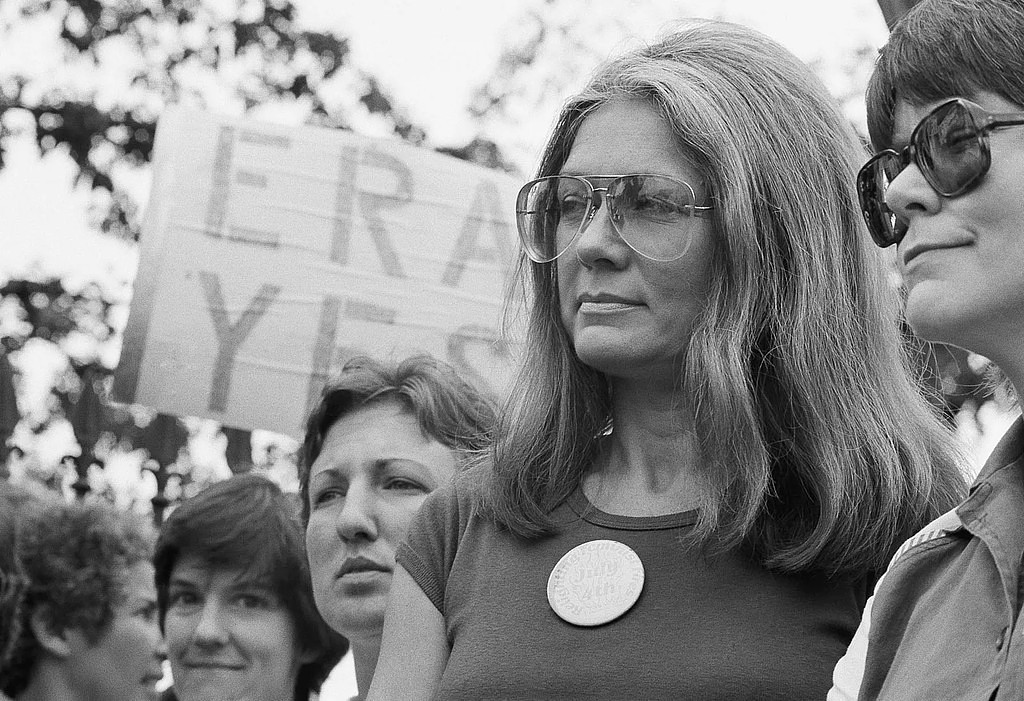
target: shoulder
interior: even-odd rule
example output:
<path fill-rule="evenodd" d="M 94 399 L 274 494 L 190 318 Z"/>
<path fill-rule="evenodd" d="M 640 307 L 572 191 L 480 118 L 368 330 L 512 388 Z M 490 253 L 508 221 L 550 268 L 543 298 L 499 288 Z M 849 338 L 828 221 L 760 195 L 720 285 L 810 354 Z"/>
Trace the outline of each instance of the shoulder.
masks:
<path fill-rule="evenodd" d="M 906 540 L 897 550 L 890 561 L 889 568 L 890 570 L 903 558 L 909 554 L 916 552 L 928 545 L 935 544 L 938 540 L 964 530 L 964 525 L 955 508 L 941 515 L 925 526 L 914 535 Z"/>
<path fill-rule="evenodd" d="M 886 631 L 885 636 L 891 636 L 891 628 L 902 626 L 918 607 L 919 601 L 931 597 L 946 601 L 955 587 L 954 580 L 962 576 L 965 568 L 971 569 L 971 555 L 967 551 L 973 539 L 955 510 L 941 515 L 903 543 L 894 554 L 888 567 L 875 586 L 871 616 L 872 639 L 876 638 L 874 627 L 881 625 Z"/>
<path fill-rule="evenodd" d="M 426 512 L 431 512 L 436 515 L 441 514 L 458 519 L 466 518 L 477 508 L 485 489 L 484 483 L 487 478 L 488 467 L 483 465 L 475 465 L 457 473 L 449 480 L 429 494 L 421 509 L 421 513 Z"/>
<path fill-rule="evenodd" d="M 485 466 L 474 466 L 460 472 L 428 495 L 419 510 L 409 531 L 408 541 L 415 544 L 427 540 L 448 543 L 449 547 L 460 539 L 474 515 L 478 513 L 478 507 L 483 489 L 482 482 L 486 475 Z"/>
<path fill-rule="evenodd" d="M 901 545 L 894 554 L 885 573 L 876 582 L 874 595 L 869 598 L 864 608 L 860 624 L 845 654 L 837 663 L 833 673 L 833 686 L 827 697 L 828 701 L 852 701 L 857 698 L 865 676 L 870 648 L 875 645 L 874 653 L 877 658 L 880 638 L 897 638 L 887 629 L 896 623 L 891 608 L 893 604 L 906 610 L 917 603 L 906 589 L 914 578 L 913 572 L 921 572 L 918 567 L 928 568 L 927 559 L 913 557 L 933 549 L 964 529 L 963 524 L 954 509 L 943 514 L 926 525 Z M 902 567 L 912 562 L 916 567 Z"/>

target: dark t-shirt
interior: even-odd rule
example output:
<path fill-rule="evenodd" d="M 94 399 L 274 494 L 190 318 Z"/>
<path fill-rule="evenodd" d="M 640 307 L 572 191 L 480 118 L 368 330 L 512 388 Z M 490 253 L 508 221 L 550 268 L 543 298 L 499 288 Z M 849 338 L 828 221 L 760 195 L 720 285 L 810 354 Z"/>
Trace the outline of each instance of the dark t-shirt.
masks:
<path fill-rule="evenodd" d="M 694 512 L 642 518 L 611 515 L 593 508 L 580 491 L 552 514 L 563 525 L 557 535 L 531 541 L 515 537 L 473 511 L 469 484 L 463 479 L 428 496 L 397 558 L 443 615 L 451 653 L 441 683 L 438 699 L 609 699 L 785 700 L 824 699 L 831 684 L 831 671 L 855 632 L 868 592 L 868 582 L 771 573 L 737 552 L 710 560 L 679 541 L 694 522 Z M 623 617 L 594 628 L 572 626 L 558 617 L 547 603 L 547 576 L 561 557 L 578 544 L 599 539 L 615 540 L 630 546 L 644 563 L 645 581 L 639 600 Z"/>

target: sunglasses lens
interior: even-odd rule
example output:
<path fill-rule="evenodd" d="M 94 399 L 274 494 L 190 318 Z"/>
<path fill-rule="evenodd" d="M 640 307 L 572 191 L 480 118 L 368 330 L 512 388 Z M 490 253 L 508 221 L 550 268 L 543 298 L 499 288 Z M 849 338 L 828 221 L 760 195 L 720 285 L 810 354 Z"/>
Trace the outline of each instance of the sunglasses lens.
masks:
<path fill-rule="evenodd" d="M 694 214 L 695 196 L 691 187 L 683 182 L 657 175 L 622 176 L 610 184 L 608 194 L 613 203 L 612 220 L 623 240 L 641 255 L 657 261 L 671 261 L 682 257 L 687 251 L 693 239 L 692 232 L 686 221 Z"/>
<path fill-rule="evenodd" d="M 983 136 L 971 112 L 960 102 L 951 102 L 938 108 L 922 121 L 915 134 L 915 145 L 918 161 L 924 175 L 939 194 L 952 197 L 963 193 L 987 171 L 989 164 L 989 157 Z"/>
<path fill-rule="evenodd" d="M 531 181 L 521 189 L 517 198 L 516 215 L 518 232 L 526 253 L 531 260 L 540 263 L 553 261 L 567 249 L 585 221 L 591 201 L 591 193 L 586 182 L 578 178 L 563 176 L 553 176 Z"/>
<path fill-rule="evenodd" d="M 895 215 L 885 202 L 885 194 L 891 182 L 901 173 L 905 166 L 900 155 L 890 150 L 879 154 L 867 162 L 860 171 L 857 178 L 857 189 L 863 215 L 873 240 L 881 247 L 887 247 L 900 242 L 906 233 L 906 224 Z"/>

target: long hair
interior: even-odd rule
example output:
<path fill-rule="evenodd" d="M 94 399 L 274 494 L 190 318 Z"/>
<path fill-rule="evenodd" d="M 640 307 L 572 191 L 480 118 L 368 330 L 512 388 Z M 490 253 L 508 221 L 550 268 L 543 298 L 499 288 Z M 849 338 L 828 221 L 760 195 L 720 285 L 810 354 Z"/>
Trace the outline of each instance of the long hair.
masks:
<path fill-rule="evenodd" d="M 320 453 L 328 431 L 342 417 L 374 402 L 385 400 L 397 400 L 413 415 L 424 434 L 455 451 L 460 467 L 480 457 L 489 445 L 495 421 L 495 404 L 493 399 L 467 382 L 449 365 L 431 356 L 418 355 L 409 357 L 396 364 L 388 364 L 366 356 L 353 357 L 324 388 L 317 404 L 310 413 L 299 458 L 299 476 L 303 523 L 308 524 L 310 507 L 308 496 L 310 469 Z"/>
<path fill-rule="evenodd" d="M 613 100 L 639 100 L 655 108 L 672 128 L 679 145 L 702 175 L 713 204 L 714 251 L 709 296 L 682 360 L 680 398 L 692 411 L 703 460 L 699 476 L 707 486 L 691 541 L 724 549 L 747 546 L 768 569 L 855 573 L 882 567 L 899 542 L 959 499 L 964 489 L 953 438 L 937 419 L 912 379 L 899 332 L 899 307 L 879 251 L 867 236 L 854 191 L 855 166 L 865 157 L 855 135 L 820 82 L 791 53 L 758 32 L 729 23 L 696 20 L 660 42 L 607 63 L 563 109 L 542 158 L 539 176 L 559 173 L 581 123 L 591 111 Z M 496 434 L 493 475 L 483 494 L 483 507 L 498 523 L 527 538 L 553 531 L 550 511 L 575 490 L 596 456 L 599 436 L 611 426 L 611 396 L 606 378 L 580 362 L 561 323 L 554 264 L 533 264 L 520 257 L 519 268 L 530 306 L 524 360 Z"/>
<path fill-rule="evenodd" d="M 1024 108 L 1024 4 L 1017 0 L 925 0 L 914 7 L 893 29 L 886 44 L 880 51 L 866 94 L 869 132 L 875 150 L 891 148 L 897 102 L 902 100 L 919 105 L 957 96 L 970 96 L 980 91 L 992 92 Z"/>
<path fill-rule="evenodd" d="M 244 573 L 251 580 L 267 584 L 288 612 L 294 624 L 299 648 L 313 657 L 299 668 L 294 697 L 297 701 L 307 701 L 312 691 L 318 691 L 326 677 L 348 649 L 348 642 L 328 626 L 316 608 L 298 513 L 298 505 L 275 484 L 259 475 L 244 474 L 211 485 L 176 508 L 162 526 L 153 559 L 161 626 L 165 620 L 169 605 L 169 586 L 175 565 L 183 556 L 194 556 L 211 569 L 223 568 Z"/>

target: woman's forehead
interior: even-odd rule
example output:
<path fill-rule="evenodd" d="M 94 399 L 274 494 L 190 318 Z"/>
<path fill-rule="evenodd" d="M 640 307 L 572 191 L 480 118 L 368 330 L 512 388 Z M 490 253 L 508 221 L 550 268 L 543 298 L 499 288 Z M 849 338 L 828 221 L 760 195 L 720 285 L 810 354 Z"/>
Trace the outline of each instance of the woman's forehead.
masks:
<path fill-rule="evenodd" d="M 580 123 L 560 173 L 577 175 L 650 173 L 672 176 L 689 182 L 702 179 L 691 159 L 683 151 L 672 125 L 658 109 L 643 100 L 634 99 L 611 101 L 591 110 Z"/>
<path fill-rule="evenodd" d="M 273 581 L 268 570 L 270 563 L 264 562 L 266 558 L 250 557 L 248 553 L 242 553 L 241 548 L 236 557 L 226 558 L 209 558 L 196 553 L 183 553 L 176 562 L 171 573 L 171 580 L 206 587 L 217 585 L 221 586 L 259 588 L 274 590 Z"/>

